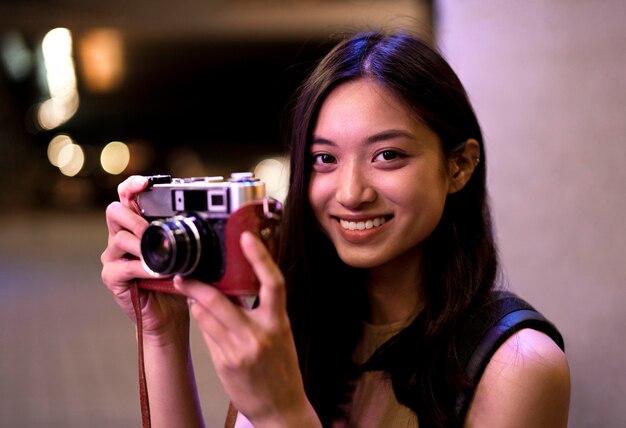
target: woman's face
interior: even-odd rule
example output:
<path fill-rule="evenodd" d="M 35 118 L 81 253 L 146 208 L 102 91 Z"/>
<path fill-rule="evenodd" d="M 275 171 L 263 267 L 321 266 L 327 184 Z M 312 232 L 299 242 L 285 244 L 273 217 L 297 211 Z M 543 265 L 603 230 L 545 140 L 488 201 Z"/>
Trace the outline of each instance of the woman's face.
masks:
<path fill-rule="evenodd" d="M 309 190 L 309 199 L 318 224 L 335 246 L 341 259 L 351 267 L 374 268 L 409 260 L 413 263 L 421 254 L 421 245 L 440 221 L 446 197 L 450 189 L 450 177 L 439 139 L 435 133 L 425 126 L 387 89 L 370 79 L 361 79 L 342 84 L 333 90 L 322 104 L 314 130 L 310 153 L 313 164 Z"/>

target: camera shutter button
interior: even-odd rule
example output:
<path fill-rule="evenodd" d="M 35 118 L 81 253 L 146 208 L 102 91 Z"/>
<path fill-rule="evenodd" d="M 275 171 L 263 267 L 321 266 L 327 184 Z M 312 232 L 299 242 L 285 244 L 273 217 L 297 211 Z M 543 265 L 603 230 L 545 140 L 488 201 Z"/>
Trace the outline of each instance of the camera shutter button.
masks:
<path fill-rule="evenodd" d="M 236 173 L 231 173 L 231 181 L 237 182 L 248 181 L 252 181 L 254 178 L 254 173 L 252 172 L 234 172 Z"/>

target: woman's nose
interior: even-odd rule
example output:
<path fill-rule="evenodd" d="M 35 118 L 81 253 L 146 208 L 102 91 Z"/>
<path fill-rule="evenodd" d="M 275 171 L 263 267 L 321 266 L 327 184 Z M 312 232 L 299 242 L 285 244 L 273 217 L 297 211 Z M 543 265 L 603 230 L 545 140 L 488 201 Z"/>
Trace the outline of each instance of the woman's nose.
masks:
<path fill-rule="evenodd" d="M 357 167 L 346 167 L 342 173 L 338 178 L 336 197 L 337 201 L 347 209 L 355 209 L 364 204 L 374 202 L 376 198 L 376 192 L 366 172 Z"/>

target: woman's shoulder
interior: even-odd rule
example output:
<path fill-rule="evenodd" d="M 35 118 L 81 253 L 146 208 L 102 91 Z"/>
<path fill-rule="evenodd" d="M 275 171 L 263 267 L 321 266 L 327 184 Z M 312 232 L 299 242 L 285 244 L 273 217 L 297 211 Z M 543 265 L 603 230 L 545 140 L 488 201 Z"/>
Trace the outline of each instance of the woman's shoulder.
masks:
<path fill-rule="evenodd" d="M 569 403 L 570 383 L 569 367 L 564 351 L 547 335 L 534 329 L 522 329 L 511 336 L 498 349 L 488 363 L 478 385 L 467 415 L 465 426 L 514 427 L 541 426 L 566 427 Z"/>

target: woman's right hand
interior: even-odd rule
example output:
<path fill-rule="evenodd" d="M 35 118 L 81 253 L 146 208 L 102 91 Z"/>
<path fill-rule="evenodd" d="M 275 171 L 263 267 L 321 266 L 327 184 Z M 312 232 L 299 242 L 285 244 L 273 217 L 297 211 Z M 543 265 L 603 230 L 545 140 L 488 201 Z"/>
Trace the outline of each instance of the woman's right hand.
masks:
<path fill-rule="evenodd" d="M 130 282 L 136 279 L 153 278 L 144 268 L 140 260 L 140 247 L 141 237 L 149 223 L 138 214 L 136 206 L 136 195 L 146 188 L 148 181 L 146 177 L 132 175 L 118 186 L 119 201 L 111 203 L 106 210 L 106 219 L 108 230 L 108 244 L 101 257 L 102 268 L 102 281 L 113 295 L 117 303 L 131 320 L 136 320 L 130 294 Z M 166 342 L 180 337 L 181 329 L 189 330 L 188 308 L 185 297 L 147 291 L 140 289 L 140 299 L 144 337 Z"/>

